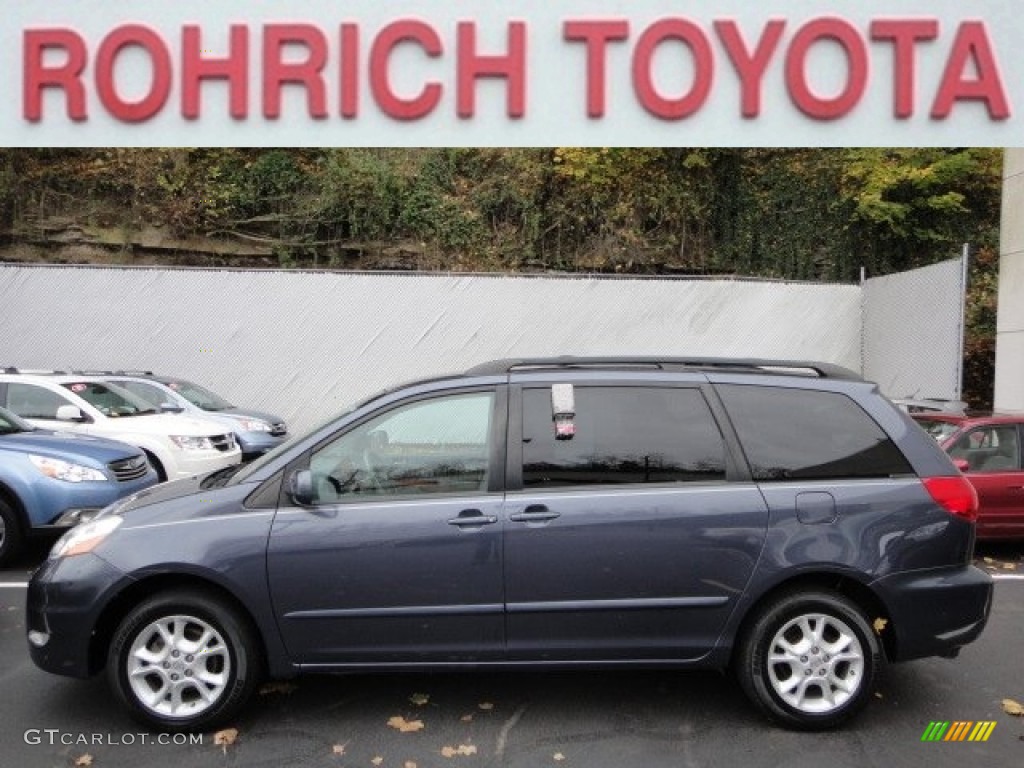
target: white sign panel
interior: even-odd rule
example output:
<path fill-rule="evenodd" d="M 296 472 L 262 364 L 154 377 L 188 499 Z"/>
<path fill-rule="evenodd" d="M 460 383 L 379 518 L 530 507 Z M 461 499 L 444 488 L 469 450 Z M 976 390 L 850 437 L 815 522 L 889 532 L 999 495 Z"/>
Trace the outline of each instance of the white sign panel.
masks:
<path fill-rule="evenodd" d="M 6 0 L 0 32 L 0 139 L 5 146 L 207 145 L 212 146 L 534 146 L 1014 145 L 1024 136 L 1024 16 L 1013 2 L 989 0 L 778 2 L 667 0 L 444 0 L 369 0 L 257 3 L 250 0 L 118 0 Z"/>

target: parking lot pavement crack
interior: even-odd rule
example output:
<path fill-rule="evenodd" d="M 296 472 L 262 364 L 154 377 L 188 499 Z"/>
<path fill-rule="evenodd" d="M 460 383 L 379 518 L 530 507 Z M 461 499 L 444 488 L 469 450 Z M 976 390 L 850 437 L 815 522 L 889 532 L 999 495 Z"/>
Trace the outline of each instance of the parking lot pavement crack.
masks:
<path fill-rule="evenodd" d="M 505 722 L 500 730 L 496 741 L 495 752 L 495 758 L 499 763 L 503 758 L 507 743 L 508 736 L 511 731 L 519 721 L 525 712 L 528 705 L 524 703 L 518 707 L 512 715 Z"/>

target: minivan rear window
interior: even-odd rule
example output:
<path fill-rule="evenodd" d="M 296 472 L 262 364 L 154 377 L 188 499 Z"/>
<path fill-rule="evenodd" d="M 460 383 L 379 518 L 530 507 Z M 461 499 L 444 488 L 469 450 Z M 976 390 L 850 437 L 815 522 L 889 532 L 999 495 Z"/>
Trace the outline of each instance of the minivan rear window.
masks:
<path fill-rule="evenodd" d="M 807 479 L 842 479 L 887 477 L 913 474 L 913 468 L 888 436 L 866 412 L 847 396 L 839 393 L 791 388 L 737 385 L 717 385 L 717 390 L 727 408 L 751 468 L 754 479 L 760 481 L 777 481 Z"/>

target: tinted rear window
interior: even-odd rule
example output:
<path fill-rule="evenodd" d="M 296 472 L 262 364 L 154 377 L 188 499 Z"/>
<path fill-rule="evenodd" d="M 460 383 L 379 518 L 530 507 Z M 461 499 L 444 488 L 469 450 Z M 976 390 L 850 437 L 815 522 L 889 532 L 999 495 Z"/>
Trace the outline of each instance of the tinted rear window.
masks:
<path fill-rule="evenodd" d="M 717 389 L 729 412 L 756 480 L 771 481 L 802 479 L 831 479 L 872 478 L 911 474 L 913 470 L 901 452 L 872 418 L 850 398 L 840 393 L 772 387 L 733 385 L 719 385 Z"/>
<path fill-rule="evenodd" d="M 721 481 L 725 479 L 725 450 L 722 436 L 703 396 L 698 389 L 623 387 L 577 387 L 575 391 L 575 435 L 570 440 L 557 440 L 553 429 L 551 388 L 525 389 L 523 397 L 523 485 L 528 488 L 540 488 L 598 484 L 667 483 L 702 481 Z"/>

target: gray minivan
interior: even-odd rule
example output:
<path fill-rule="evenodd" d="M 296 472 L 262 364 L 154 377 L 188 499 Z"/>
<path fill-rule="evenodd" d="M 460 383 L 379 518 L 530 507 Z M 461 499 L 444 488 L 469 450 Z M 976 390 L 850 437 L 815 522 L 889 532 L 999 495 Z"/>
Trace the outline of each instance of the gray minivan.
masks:
<path fill-rule="evenodd" d="M 621 667 L 733 668 L 745 692 L 769 717 L 791 728 L 822 729 L 841 723 L 869 701 L 881 662 L 954 655 L 982 632 L 990 610 L 992 579 L 971 565 L 977 500 L 972 488 L 930 437 L 868 383 L 845 369 L 821 363 L 690 358 L 558 358 L 487 363 L 459 375 L 422 381 L 381 394 L 249 464 L 145 490 L 64 536 L 30 582 L 27 630 L 32 659 L 50 672 L 85 677 L 106 669 L 113 690 L 135 716 L 160 731 L 206 729 L 232 715 L 264 677 L 284 678 L 307 672 L 514 666 L 537 668 Z"/>

